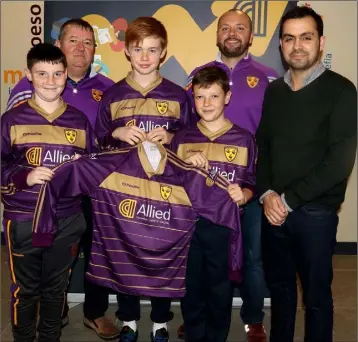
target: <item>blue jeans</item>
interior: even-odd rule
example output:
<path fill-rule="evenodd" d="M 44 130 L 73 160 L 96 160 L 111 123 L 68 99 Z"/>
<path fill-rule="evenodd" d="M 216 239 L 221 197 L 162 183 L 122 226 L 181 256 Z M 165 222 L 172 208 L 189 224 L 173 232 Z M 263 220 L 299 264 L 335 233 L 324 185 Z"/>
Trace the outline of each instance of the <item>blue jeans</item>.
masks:
<path fill-rule="evenodd" d="M 246 324 L 262 323 L 264 317 L 263 306 L 266 287 L 264 277 L 261 247 L 261 225 L 262 209 L 261 205 L 257 199 L 254 199 L 245 206 L 241 225 L 243 237 L 244 259 L 243 280 L 239 287 L 240 291 L 240 295 L 243 301 L 240 314 L 242 321 Z"/>

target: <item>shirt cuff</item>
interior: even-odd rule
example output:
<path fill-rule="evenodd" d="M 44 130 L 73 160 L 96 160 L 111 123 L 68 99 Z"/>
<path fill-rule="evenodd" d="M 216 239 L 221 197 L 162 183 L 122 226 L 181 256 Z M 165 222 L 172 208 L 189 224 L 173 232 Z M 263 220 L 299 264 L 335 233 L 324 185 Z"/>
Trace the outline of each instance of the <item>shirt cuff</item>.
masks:
<path fill-rule="evenodd" d="M 26 189 L 30 188 L 27 183 L 27 178 L 32 169 L 24 169 L 26 170 L 21 170 L 16 173 L 12 176 L 12 180 L 15 186 L 16 190 L 19 190 Z"/>
<path fill-rule="evenodd" d="M 285 206 L 288 211 L 288 212 L 292 212 L 293 210 L 288 204 L 285 198 L 285 194 L 283 194 L 285 193 L 281 194 L 281 199 Z"/>
<path fill-rule="evenodd" d="M 259 203 L 262 204 L 263 204 L 263 201 L 266 196 L 270 194 L 276 192 L 270 189 L 266 191 L 259 199 Z"/>

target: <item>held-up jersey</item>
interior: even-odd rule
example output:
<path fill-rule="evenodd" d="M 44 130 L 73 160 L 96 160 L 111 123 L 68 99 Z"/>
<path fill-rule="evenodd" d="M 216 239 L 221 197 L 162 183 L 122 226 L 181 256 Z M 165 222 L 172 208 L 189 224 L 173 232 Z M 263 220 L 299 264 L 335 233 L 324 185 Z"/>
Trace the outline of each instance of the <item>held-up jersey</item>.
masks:
<path fill-rule="evenodd" d="M 172 140 L 170 147 L 181 159 L 185 159 L 197 153 L 201 153 L 208 159 L 211 169 L 217 172 L 231 183 L 239 184 L 243 188 L 248 188 L 254 192 L 256 183 L 255 178 L 255 167 L 257 154 L 257 150 L 254 138 L 249 132 L 233 124 L 227 119 L 226 124 L 219 130 L 213 133 L 203 126 L 200 120 L 196 126 L 179 130 Z"/>
<path fill-rule="evenodd" d="M 125 79 L 121 80 L 106 91 L 103 97 L 96 123 L 96 133 L 102 147 L 128 147 L 128 144 L 112 137 L 112 133 L 116 128 L 126 126 L 136 126 L 148 132 L 157 127 L 163 127 L 168 131 L 172 133 L 176 131 L 179 127 L 187 125 L 191 116 L 191 107 L 190 100 L 184 89 L 168 80 L 159 76 L 157 80 L 143 89 L 129 74 Z"/>
<path fill-rule="evenodd" d="M 63 100 L 85 114 L 89 120 L 93 128 L 94 128 L 99 105 L 103 94 L 108 88 L 114 84 L 112 80 L 96 72 L 92 72 L 74 86 L 69 79 L 67 80 L 65 89 L 62 94 Z M 12 91 L 8 100 L 7 111 L 15 107 L 28 100 L 32 97 L 34 90 L 32 83 L 24 76 L 16 85 Z"/>
<path fill-rule="evenodd" d="M 1 183 L 2 201 L 4 205 L 4 218 L 19 221 L 32 221 L 40 185 L 29 187 L 26 182 L 27 176 L 34 168 L 41 166 L 52 168 L 61 163 L 72 158 L 76 154 L 86 154 L 98 151 L 93 130 L 86 116 L 75 108 L 63 102 L 57 110 L 51 114 L 45 113 L 32 98 L 2 115 L 1 129 L 2 133 L 1 140 L 1 162 L 2 176 Z M 80 199 L 60 199 L 57 210 L 59 217 L 66 217 L 80 211 Z"/>
<path fill-rule="evenodd" d="M 188 79 L 186 88 L 192 102 L 193 111 L 195 112 L 192 91 L 192 80 L 195 74 L 204 67 L 213 66 L 217 66 L 223 69 L 227 74 L 230 80 L 231 91 L 233 95 L 229 103 L 225 109 L 225 116 L 232 122 L 242 128 L 248 130 L 251 134 L 255 135 L 257 129 L 262 116 L 262 106 L 264 94 L 269 82 L 280 76 L 274 70 L 263 65 L 253 60 L 250 54 L 238 62 L 232 70 L 222 62 L 220 54 L 216 60 L 199 67 L 193 70 Z"/>
<path fill-rule="evenodd" d="M 227 181 L 216 173 L 208 173 L 185 163 L 172 152 L 157 144 L 160 154 L 159 168 L 155 172 L 150 164 L 143 143 L 131 148 L 114 150 L 89 157 L 85 156 L 75 161 L 66 162 L 57 167 L 54 178 L 41 188 L 33 225 L 33 244 L 37 246 L 48 246 L 52 242 L 56 229 L 56 210 L 58 198 L 88 194 L 92 198 L 93 216 L 93 235 L 91 257 L 87 274 L 90 281 L 126 294 L 162 297 L 183 297 L 185 292 L 185 277 L 187 257 L 190 241 L 199 215 L 213 222 L 230 228 L 238 234 L 240 240 L 240 214 L 237 205 L 233 203 L 227 192 Z M 242 250 L 236 246 L 232 246 L 233 255 L 232 270 L 239 273 L 242 265 Z"/>

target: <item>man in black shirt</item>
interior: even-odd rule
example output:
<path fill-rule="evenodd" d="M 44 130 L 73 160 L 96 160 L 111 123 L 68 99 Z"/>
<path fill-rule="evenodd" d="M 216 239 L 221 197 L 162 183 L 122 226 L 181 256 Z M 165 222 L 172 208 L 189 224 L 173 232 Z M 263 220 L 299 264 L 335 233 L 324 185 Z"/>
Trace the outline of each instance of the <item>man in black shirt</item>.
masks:
<path fill-rule="evenodd" d="M 299 275 L 303 292 L 303 299 L 306 311 L 305 320 L 305 342 L 332 342 L 333 318 L 333 304 L 331 288 L 333 274 L 332 261 L 338 223 L 337 211 L 344 199 L 348 178 L 354 165 L 356 149 L 357 128 L 357 92 L 355 87 L 349 80 L 338 74 L 324 68 L 320 60 L 325 41 L 322 18 L 312 9 L 305 7 L 297 7 L 286 14 L 282 19 L 280 29 L 280 43 L 283 57 L 289 68 L 284 77 L 272 82 L 267 89 L 265 94 L 262 119 L 256 135 L 259 152 L 257 170 L 257 185 L 264 211 L 262 232 L 263 242 L 263 257 L 266 280 L 271 293 L 271 342 L 293 342 L 297 299 L 296 271 Z"/>

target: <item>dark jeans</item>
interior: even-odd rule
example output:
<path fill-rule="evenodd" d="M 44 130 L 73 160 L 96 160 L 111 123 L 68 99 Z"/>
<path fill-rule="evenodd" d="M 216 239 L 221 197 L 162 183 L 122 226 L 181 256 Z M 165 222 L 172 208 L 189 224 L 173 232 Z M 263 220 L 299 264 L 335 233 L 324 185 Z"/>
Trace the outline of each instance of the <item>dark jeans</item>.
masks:
<path fill-rule="evenodd" d="M 333 318 L 333 302 L 331 288 L 333 275 L 332 258 L 336 241 L 336 236 L 338 221 L 338 215 L 334 209 L 315 204 L 307 204 L 289 214 L 284 224 L 278 227 L 270 225 L 267 220 L 263 217 L 263 256 L 266 280 L 271 293 L 271 327 L 270 342 L 293 342 L 294 334 L 297 300 L 296 272 L 301 281 L 305 311 L 305 342 L 332 342 Z"/>
<path fill-rule="evenodd" d="M 200 219 L 197 224 L 191 242 L 189 252 L 186 274 L 186 294 L 181 303 L 182 312 L 184 320 L 185 330 L 185 340 L 188 342 L 226 342 L 230 328 L 231 320 L 233 289 L 233 285 L 228 276 L 228 257 L 230 242 L 230 236 L 231 230 L 225 227 L 218 226 L 204 219 Z"/>
<path fill-rule="evenodd" d="M 78 250 L 78 242 L 85 229 L 85 221 L 82 214 L 78 214 L 66 218 L 59 221 L 57 234 L 52 246 L 47 248 L 36 248 L 32 246 L 32 221 L 19 222 L 4 220 L 7 244 L 9 255 L 9 263 L 12 281 L 11 290 L 12 294 L 11 313 L 14 342 L 31 342 L 35 341 L 38 301 L 40 305 L 40 320 L 38 326 L 38 342 L 60 342 L 61 326 L 61 318 L 65 302 L 65 292 L 68 284 L 70 269 Z"/>
<path fill-rule="evenodd" d="M 117 297 L 119 307 L 116 313 L 116 316 L 119 320 L 128 322 L 134 320 L 139 321 L 141 316 L 140 309 L 140 296 L 135 296 L 123 294 L 118 294 Z M 165 323 L 173 319 L 173 314 L 170 310 L 171 304 L 171 298 L 151 297 L 151 301 L 152 309 L 150 317 L 152 322 L 159 323 Z"/>
<path fill-rule="evenodd" d="M 261 224 L 262 208 L 259 202 L 255 199 L 248 203 L 244 208 L 241 227 L 243 236 L 244 262 L 243 275 L 243 280 L 239 287 L 240 291 L 240 295 L 243 301 L 240 314 L 242 321 L 246 324 L 262 323 L 264 316 L 263 308 L 264 304 L 265 288 L 266 289 L 263 269 L 261 247 Z"/>
<path fill-rule="evenodd" d="M 83 309 L 84 317 L 90 320 L 93 320 L 104 316 L 108 308 L 109 302 L 109 297 L 110 289 L 105 287 L 100 286 L 89 281 L 84 274 L 84 284 L 85 300 L 83 305 Z M 90 198 L 85 198 L 83 202 L 83 212 L 86 220 L 87 228 L 85 233 L 82 238 L 81 243 L 83 249 L 85 265 L 85 272 L 87 271 L 88 263 L 90 258 L 92 242 L 93 227 L 92 218 L 92 209 L 91 202 Z"/>

